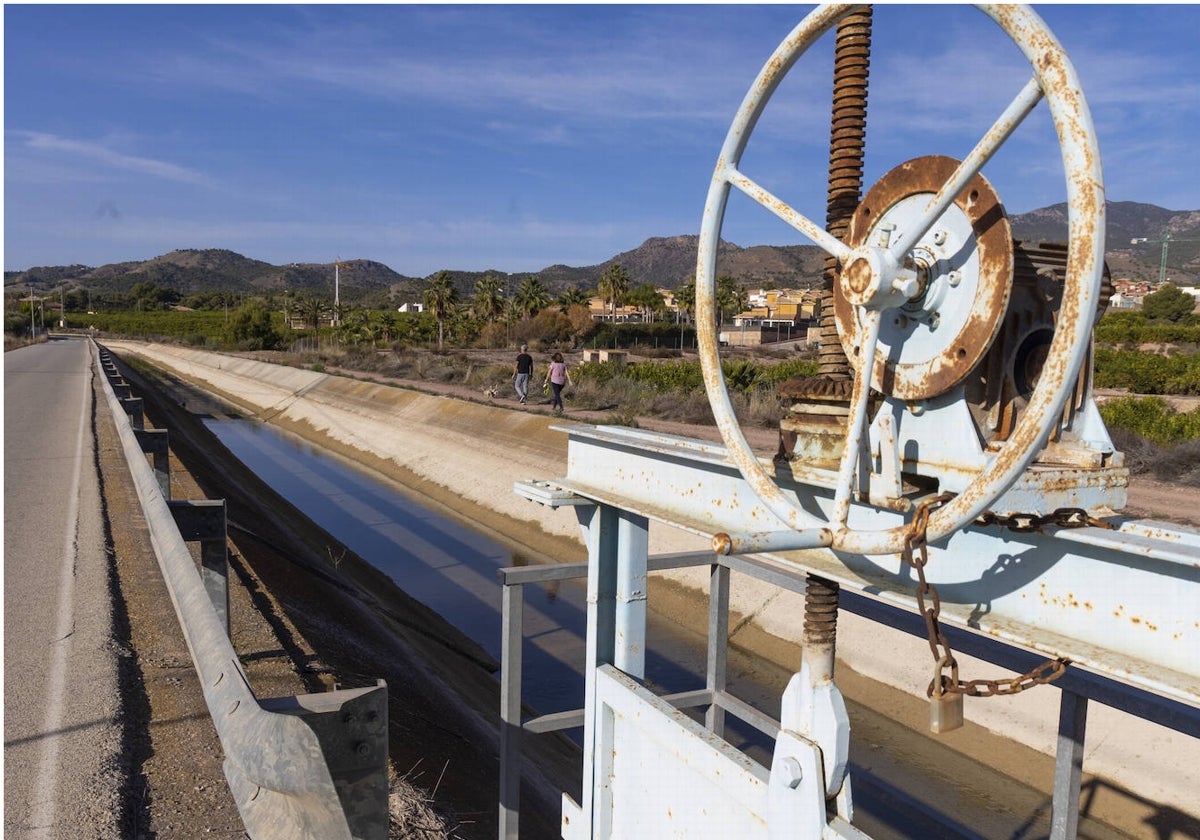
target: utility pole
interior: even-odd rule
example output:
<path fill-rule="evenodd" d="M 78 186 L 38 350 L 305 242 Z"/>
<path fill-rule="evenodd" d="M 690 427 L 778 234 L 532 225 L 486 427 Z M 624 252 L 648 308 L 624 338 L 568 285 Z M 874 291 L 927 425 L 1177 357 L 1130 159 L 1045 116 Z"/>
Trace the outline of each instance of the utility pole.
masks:
<path fill-rule="evenodd" d="M 332 325 L 337 326 L 340 321 L 340 299 L 339 295 L 340 275 L 340 256 L 335 258 L 335 287 L 334 304 L 332 316 Z"/>
<path fill-rule="evenodd" d="M 1170 242 L 1195 242 L 1200 241 L 1200 239 L 1174 239 L 1168 231 L 1163 235 L 1161 239 L 1151 239 L 1144 237 L 1131 239 L 1131 244 L 1152 243 L 1161 243 L 1162 247 L 1161 252 L 1159 282 L 1160 288 L 1166 281 L 1166 274 L 1168 250 Z"/>

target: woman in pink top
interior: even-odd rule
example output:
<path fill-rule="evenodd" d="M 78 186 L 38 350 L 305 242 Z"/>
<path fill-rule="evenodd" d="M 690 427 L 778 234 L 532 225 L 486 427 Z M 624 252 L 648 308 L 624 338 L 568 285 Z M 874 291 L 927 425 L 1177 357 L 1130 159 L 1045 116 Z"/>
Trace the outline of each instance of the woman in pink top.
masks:
<path fill-rule="evenodd" d="M 561 413 L 564 409 L 561 393 L 564 386 L 573 384 L 561 352 L 555 352 L 552 357 L 544 387 L 548 383 L 553 391 L 553 402 L 552 407 L 555 413 Z"/>

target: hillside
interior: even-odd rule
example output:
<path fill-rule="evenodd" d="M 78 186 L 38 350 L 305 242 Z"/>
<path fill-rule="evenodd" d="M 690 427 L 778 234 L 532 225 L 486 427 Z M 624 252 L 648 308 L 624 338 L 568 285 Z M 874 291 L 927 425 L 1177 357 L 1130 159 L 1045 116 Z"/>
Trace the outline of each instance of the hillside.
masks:
<path fill-rule="evenodd" d="M 1152 205 L 1130 202 L 1108 202 L 1106 209 L 1106 259 L 1115 278 L 1158 281 L 1162 256 L 1162 239 L 1169 234 L 1172 240 L 1167 252 L 1167 279 L 1177 285 L 1200 285 L 1200 211 L 1171 211 Z M 1011 217 L 1014 238 L 1030 240 L 1065 240 L 1067 231 L 1067 204 L 1062 203 Z M 1132 240 L 1142 238 L 1153 240 L 1133 245 Z"/>
<path fill-rule="evenodd" d="M 186 296 L 219 290 L 256 295 L 286 291 L 316 293 L 331 298 L 334 264 L 292 263 L 278 267 L 223 249 L 179 249 L 146 261 L 117 263 L 99 267 L 73 266 L 38 267 L 5 273 L 5 287 L 31 286 L 45 294 L 66 283 L 68 289 L 85 287 L 93 291 L 127 291 L 139 282 L 152 282 Z M 1158 280 L 1164 235 L 1173 239 L 1168 251 L 1168 279 L 1179 285 L 1200 285 L 1200 211 L 1174 211 L 1136 202 L 1110 202 L 1107 206 L 1107 260 L 1115 278 Z M 694 276 L 698 236 L 651 237 L 634 249 L 616 255 L 601 264 L 579 267 L 551 265 L 536 274 L 554 296 L 572 287 L 593 289 L 604 270 L 619 263 L 630 275 L 634 286 L 646 282 L 673 289 Z M 742 247 L 722 241 L 718 257 L 718 274 L 731 276 L 748 288 L 777 286 L 810 287 L 820 283 L 824 254 L 812 245 Z M 384 295 L 397 301 L 414 301 L 420 298 L 425 279 L 400 274 L 384 264 L 364 259 L 342 261 L 338 285 L 342 299 L 352 301 L 368 295 Z M 1067 232 L 1066 204 L 1057 204 L 1011 218 L 1015 238 L 1029 240 L 1064 240 Z M 449 271 L 455 284 L 463 295 L 471 294 L 476 281 L 490 272 Z M 493 272 L 515 285 L 525 276 Z M 1144 237 L 1152 241 L 1132 245 L 1131 239 Z"/>
<path fill-rule="evenodd" d="M 48 291 L 65 282 L 70 288 L 85 287 L 95 292 L 127 291 L 138 283 L 149 282 L 189 295 L 218 291 L 258 294 L 292 291 L 332 290 L 334 264 L 293 263 L 280 266 L 252 259 L 225 249 L 179 249 L 146 261 L 116 263 L 103 266 L 35 267 L 23 272 L 5 272 L 5 286 L 30 285 L 41 291 Z M 419 291 L 422 279 L 403 277 L 381 263 L 360 259 L 341 262 L 339 282 L 343 297 L 353 298 L 367 292 L 394 289 Z"/>

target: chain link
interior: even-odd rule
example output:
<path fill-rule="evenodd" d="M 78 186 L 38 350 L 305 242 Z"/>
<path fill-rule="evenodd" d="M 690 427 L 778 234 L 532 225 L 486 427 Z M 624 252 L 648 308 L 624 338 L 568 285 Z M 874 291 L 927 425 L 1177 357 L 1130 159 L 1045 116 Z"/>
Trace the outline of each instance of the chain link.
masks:
<path fill-rule="evenodd" d="M 902 554 L 905 561 L 916 571 L 918 578 L 916 593 L 919 609 L 925 621 L 929 645 L 935 664 L 934 676 L 927 689 L 927 696 L 957 693 L 972 696 L 1012 695 L 1035 686 L 1050 683 L 1062 676 L 1069 662 L 1061 658 L 1047 660 L 1025 674 L 1013 678 L 989 680 L 979 679 L 966 681 L 959 679 L 958 666 L 948 640 L 942 631 L 940 623 L 940 599 L 936 586 L 928 582 L 925 573 L 928 557 L 926 534 L 930 512 L 952 498 L 952 494 L 942 494 L 919 505 L 914 515 Z M 1001 517 L 989 513 L 981 517 L 988 522 L 1006 525 L 1014 530 L 1033 530 L 1051 522 L 1062 527 L 1080 527 L 1093 524 L 1109 527 L 1080 509 L 1063 508 L 1047 516 L 1024 514 Z M 1010 523 L 1015 519 L 1019 528 Z"/>
<path fill-rule="evenodd" d="M 1096 527 L 1113 530 L 1114 525 L 1090 515 L 1087 511 L 1081 508 L 1060 508 L 1048 514 L 1016 513 L 1005 515 L 1000 515 L 990 511 L 984 513 L 976 520 L 979 525 L 999 525 L 1015 532 L 1037 532 L 1045 525 L 1050 524 L 1062 528 Z"/>

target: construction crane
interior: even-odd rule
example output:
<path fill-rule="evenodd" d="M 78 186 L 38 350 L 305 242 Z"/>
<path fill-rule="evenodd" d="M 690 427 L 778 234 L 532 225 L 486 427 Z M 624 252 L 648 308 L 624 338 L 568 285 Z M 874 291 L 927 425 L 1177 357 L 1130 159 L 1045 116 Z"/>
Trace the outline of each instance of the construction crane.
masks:
<path fill-rule="evenodd" d="M 1166 274 L 1168 250 L 1170 242 L 1200 242 L 1200 239 L 1176 239 L 1168 232 L 1160 239 L 1151 239 L 1144 237 L 1131 239 L 1131 244 L 1154 243 L 1161 243 L 1162 247 L 1160 264 L 1159 285 L 1163 285 L 1166 281 Z"/>

